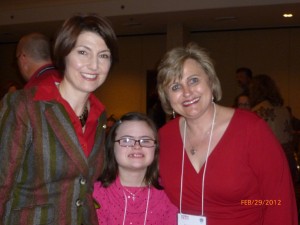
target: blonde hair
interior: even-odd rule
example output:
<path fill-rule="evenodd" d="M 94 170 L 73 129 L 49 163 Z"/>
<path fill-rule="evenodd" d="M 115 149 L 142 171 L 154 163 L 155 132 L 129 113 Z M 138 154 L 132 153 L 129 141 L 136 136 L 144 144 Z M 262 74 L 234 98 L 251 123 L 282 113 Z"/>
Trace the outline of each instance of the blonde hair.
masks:
<path fill-rule="evenodd" d="M 168 98 L 167 89 L 168 85 L 175 80 L 182 79 L 182 74 L 184 62 L 188 59 L 194 59 L 202 68 L 208 77 L 209 83 L 215 101 L 219 101 L 222 97 L 222 92 L 220 82 L 216 74 L 213 63 L 211 59 L 204 49 L 201 48 L 195 43 L 190 42 L 186 47 L 178 47 L 171 50 L 165 54 L 160 63 L 158 67 L 157 84 L 158 93 L 161 101 L 162 106 L 164 110 L 167 114 L 172 114 L 173 110 L 171 106 Z"/>

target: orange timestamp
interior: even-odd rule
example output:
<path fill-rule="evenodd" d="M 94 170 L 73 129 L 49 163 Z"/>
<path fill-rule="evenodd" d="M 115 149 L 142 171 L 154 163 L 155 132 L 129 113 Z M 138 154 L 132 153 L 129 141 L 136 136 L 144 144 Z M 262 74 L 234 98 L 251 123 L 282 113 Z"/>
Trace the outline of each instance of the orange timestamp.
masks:
<path fill-rule="evenodd" d="M 269 199 L 271 200 L 255 199 L 251 199 L 253 200 L 247 199 L 242 199 L 240 203 L 241 205 L 246 206 L 281 206 L 282 202 L 281 200 L 277 200 L 273 199 L 275 200 Z"/>

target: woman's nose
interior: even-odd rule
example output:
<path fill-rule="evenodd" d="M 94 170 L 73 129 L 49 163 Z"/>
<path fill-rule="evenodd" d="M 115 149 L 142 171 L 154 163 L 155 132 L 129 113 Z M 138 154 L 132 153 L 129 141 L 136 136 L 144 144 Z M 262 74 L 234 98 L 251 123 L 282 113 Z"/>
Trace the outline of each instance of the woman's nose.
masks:
<path fill-rule="evenodd" d="M 184 86 L 182 87 L 183 93 L 184 96 L 189 96 L 191 93 L 191 88 L 188 86 Z"/>
<path fill-rule="evenodd" d="M 89 68 L 93 70 L 97 70 L 98 69 L 99 61 L 98 63 L 98 58 L 96 57 L 91 57 L 89 60 Z"/>

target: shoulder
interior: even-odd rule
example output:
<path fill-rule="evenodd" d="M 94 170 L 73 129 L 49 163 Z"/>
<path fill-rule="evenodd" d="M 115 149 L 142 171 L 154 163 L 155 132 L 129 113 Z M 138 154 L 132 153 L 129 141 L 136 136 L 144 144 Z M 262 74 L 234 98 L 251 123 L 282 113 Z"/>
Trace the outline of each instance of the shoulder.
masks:
<path fill-rule="evenodd" d="M 164 189 L 161 189 L 161 190 L 154 188 L 156 187 L 151 187 L 151 190 L 153 199 L 156 199 L 158 202 L 166 204 L 171 204 L 171 203 Z"/>
<path fill-rule="evenodd" d="M 228 131 L 232 136 L 232 134 L 246 137 L 251 138 L 261 135 L 262 133 L 267 134 L 272 133 L 267 123 L 260 117 L 255 113 L 253 112 L 239 109 L 235 109 L 234 113 L 229 123 L 228 127 Z"/>
<path fill-rule="evenodd" d="M 233 118 L 231 122 L 232 127 L 234 131 L 240 135 L 241 135 L 248 139 L 249 143 L 249 146 L 250 145 L 254 144 L 253 148 L 258 149 L 259 149 L 259 146 L 264 146 L 268 142 L 273 142 L 276 146 L 278 141 L 275 136 L 267 122 L 262 118 L 260 116 L 253 112 L 242 110 L 237 109 Z"/>
<path fill-rule="evenodd" d="M 250 125 L 254 123 L 259 123 L 264 121 L 255 113 L 250 111 L 248 111 L 239 109 L 235 109 L 234 115 L 232 119 L 237 122 L 242 122 L 244 124 L 248 124 Z"/>
<path fill-rule="evenodd" d="M 3 104 L 7 104 L 9 106 L 13 108 L 17 108 L 21 105 L 27 106 L 26 105 L 29 101 L 33 101 L 34 94 L 36 90 L 35 89 L 31 89 L 25 90 L 26 89 L 21 89 L 12 93 L 6 94 L 3 98 L 2 100 Z"/>
<path fill-rule="evenodd" d="M 218 112 L 217 116 L 218 116 L 219 123 L 226 124 L 235 125 L 240 127 L 241 126 L 246 127 L 255 125 L 256 123 L 260 123 L 264 121 L 255 113 L 250 111 L 249 111 L 241 109 L 236 109 L 229 107 L 219 106 L 218 104 L 217 108 Z"/>
<path fill-rule="evenodd" d="M 94 184 L 94 192 L 98 192 L 104 189 L 105 189 L 100 181 L 96 181 Z"/>
<path fill-rule="evenodd" d="M 30 108 L 34 103 L 33 98 L 35 90 L 26 90 L 22 89 L 6 95 L 5 96 L 2 100 L 0 106 L 0 118 L 1 122 L 8 124 L 15 123 L 15 125 L 28 124 L 28 120 L 29 121 L 31 116 L 36 112 Z M 23 121 L 21 122 L 15 122 L 17 121 Z"/>
<path fill-rule="evenodd" d="M 94 183 L 94 187 L 93 196 L 96 200 L 99 200 L 104 198 L 106 192 L 104 187 L 103 187 L 101 182 L 99 181 L 98 181 Z"/>
<path fill-rule="evenodd" d="M 160 136 L 161 135 L 170 133 L 170 131 L 180 130 L 179 129 L 179 121 L 180 117 L 175 117 L 177 118 L 172 119 L 165 124 L 164 126 L 159 129 Z"/>
<path fill-rule="evenodd" d="M 154 209 L 151 211 L 156 211 L 157 213 L 158 218 L 160 216 L 158 215 L 163 215 L 163 221 L 168 221 L 173 219 L 170 218 L 165 218 L 165 216 L 170 216 L 170 215 L 175 218 L 177 216 L 173 216 L 176 215 L 178 213 L 178 209 L 170 200 L 166 194 L 164 190 L 159 190 L 153 187 L 153 188 L 150 189 L 153 190 L 153 194 L 151 196 L 151 205 L 152 205 Z"/>
<path fill-rule="evenodd" d="M 151 202 L 152 200 L 161 206 L 167 206 L 172 205 L 172 204 L 168 197 L 163 189 L 161 190 L 159 190 L 153 187 L 151 187 L 151 193 L 152 191 L 151 198 Z"/>
<path fill-rule="evenodd" d="M 95 190 L 102 187 L 102 183 L 100 181 L 96 181 L 94 184 L 94 188 Z"/>

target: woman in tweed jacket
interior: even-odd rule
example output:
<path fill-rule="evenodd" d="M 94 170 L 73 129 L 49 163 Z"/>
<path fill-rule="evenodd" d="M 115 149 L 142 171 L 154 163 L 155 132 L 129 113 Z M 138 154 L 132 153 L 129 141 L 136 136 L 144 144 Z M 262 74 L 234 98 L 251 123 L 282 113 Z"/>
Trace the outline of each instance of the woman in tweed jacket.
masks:
<path fill-rule="evenodd" d="M 91 93 L 103 84 L 117 55 L 116 36 L 109 23 L 103 18 L 93 15 L 74 16 L 65 21 L 59 32 L 55 42 L 54 53 L 57 67 L 64 77 L 60 80 L 50 78 L 36 87 L 6 95 L 0 104 L 0 225 L 21 224 L 31 225 L 46 224 L 61 224 L 72 225 L 81 224 L 90 225 L 98 224 L 92 195 L 94 182 L 98 177 L 102 169 L 104 129 L 106 120 L 105 109 L 101 102 Z"/>

